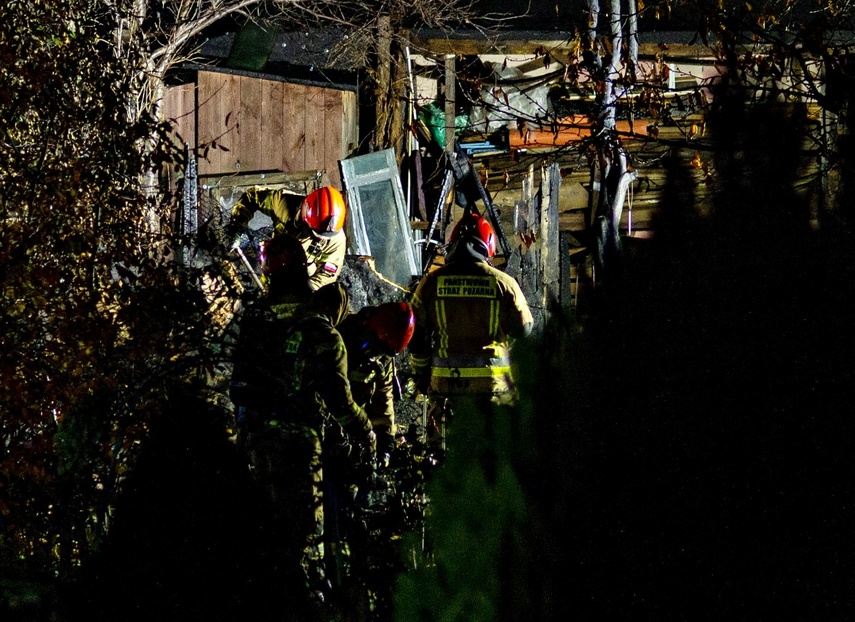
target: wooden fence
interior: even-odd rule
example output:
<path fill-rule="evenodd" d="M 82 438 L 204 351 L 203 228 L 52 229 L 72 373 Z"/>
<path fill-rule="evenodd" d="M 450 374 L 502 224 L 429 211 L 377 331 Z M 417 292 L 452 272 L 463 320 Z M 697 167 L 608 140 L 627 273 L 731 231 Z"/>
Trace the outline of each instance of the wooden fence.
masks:
<path fill-rule="evenodd" d="M 293 172 L 318 169 L 326 171 L 328 182 L 341 188 L 338 161 L 351 153 L 358 144 L 357 100 L 355 91 L 346 88 L 290 82 L 253 73 L 196 68 L 190 82 L 169 87 L 164 100 L 164 115 L 175 123 L 176 139 L 189 144 L 199 155 L 199 177 L 270 171 Z"/>

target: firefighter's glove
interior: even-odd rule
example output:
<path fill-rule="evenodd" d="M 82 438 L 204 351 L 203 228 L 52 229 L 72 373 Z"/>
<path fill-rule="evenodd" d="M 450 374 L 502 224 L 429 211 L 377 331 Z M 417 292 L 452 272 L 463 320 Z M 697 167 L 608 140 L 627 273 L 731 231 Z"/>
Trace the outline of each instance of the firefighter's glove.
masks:
<path fill-rule="evenodd" d="M 236 230 L 227 231 L 227 238 L 232 240 L 230 250 L 235 251 L 250 247 L 251 245 L 251 241 L 248 235 L 245 231 Z"/>
<path fill-rule="evenodd" d="M 325 439 L 328 445 L 335 455 L 348 456 L 351 452 L 351 442 L 349 437 L 339 425 L 333 425 L 328 428 L 325 433 Z"/>
<path fill-rule="evenodd" d="M 359 466 L 368 466 L 372 468 L 375 464 L 376 454 L 376 435 L 373 430 L 363 434 L 355 439 L 357 451 L 355 457 Z"/>
<path fill-rule="evenodd" d="M 406 381 L 403 388 L 403 396 L 408 399 L 414 399 L 418 391 L 417 385 L 415 380 L 413 377 L 409 377 Z"/>
<path fill-rule="evenodd" d="M 389 432 L 387 428 L 376 429 L 377 439 L 377 447 L 376 456 L 378 466 L 388 467 L 391 461 L 392 454 L 397 445 L 395 437 Z"/>
<path fill-rule="evenodd" d="M 353 443 L 358 445 L 362 449 L 368 449 L 373 453 L 376 449 L 376 435 L 371 428 L 366 429 L 362 423 L 357 420 L 345 427 L 345 431 L 347 435 Z"/>
<path fill-rule="evenodd" d="M 370 430 L 364 438 L 364 447 L 371 453 L 369 454 L 375 455 L 377 450 L 377 437 L 374 431 Z"/>

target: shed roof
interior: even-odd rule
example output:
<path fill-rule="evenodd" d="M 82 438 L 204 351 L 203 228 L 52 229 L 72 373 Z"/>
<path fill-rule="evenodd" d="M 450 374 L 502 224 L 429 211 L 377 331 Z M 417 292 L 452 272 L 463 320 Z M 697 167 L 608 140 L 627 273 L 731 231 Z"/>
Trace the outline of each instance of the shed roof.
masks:
<path fill-rule="evenodd" d="M 413 43 L 420 53 L 475 55 L 480 54 L 533 54 L 539 50 L 559 54 L 568 49 L 575 32 L 570 30 L 503 29 L 487 34 L 475 29 L 442 29 L 420 28 L 413 31 Z M 353 73 L 360 68 L 343 59 L 334 57 L 331 52 L 344 35 L 342 31 L 332 29 L 279 32 L 268 55 L 265 73 L 294 74 L 300 68 L 308 68 L 310 72 L 322 72 L 334 81 L 354 83 Z M 698 43 L 692 31 L 659 30 L 654 32 L 639 32 L 640 54 L 652 56 L 666 48 L 669 58 L 699 58 L 710 55 L 708 49 Z M 200 49 L 201 56 L 226 66 L 236 40 L 237 33 L 225 33 L 207 40 Z M 302 76 L 310 80 L 314 76 Z"/>

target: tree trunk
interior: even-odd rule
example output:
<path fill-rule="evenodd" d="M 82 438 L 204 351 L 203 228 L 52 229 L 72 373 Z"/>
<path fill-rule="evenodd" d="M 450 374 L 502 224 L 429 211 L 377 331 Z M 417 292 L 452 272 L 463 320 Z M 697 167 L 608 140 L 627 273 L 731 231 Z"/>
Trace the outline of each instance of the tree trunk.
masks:
<path fill-rule="evenodd" d="M 445 151 L 450 153 L 454 151 L 456 100 L 456 57 L 452 54 L 445 55 L 444 78 L 444 99 L 445 127 Z"/>
<path fill-rule="evenodd" d="M 151 113 L 154 118 L 160 120 L 163 113 L 163 100 L 166 90 L 165 82 L 156 75 L 149 75 L 146 86 L 149 91 L 148 95 L 151 99 L 149 104 Z M 142 187 L 145 194 L 150 197 L 156 197 L 160 191 L 160 171 L 149 165 L 142 175 Z M 149 232 L 156 234 L 161 232 L 161 224 L 159 215 L 153 207 L 147 212 L 146 222 Z M 158 136 L 150 136 L 143 140 L 143 153 L 152 154 L 157 148 Z M 158 204 L 154 201 L 152 205 Z"/>
<path fill-rule="evenodd" d="M 375 133 L 374 146 L 376 150 L 387 148 L 389 144 L 389 129 L 392 116 L 391 103 L 391 89 L 392 57 L 391 52 L 392 32 L 391 21 L 388 15 L 380 16 L 378 21 L 377 44 L 377 65 L 375 73 Z"/>

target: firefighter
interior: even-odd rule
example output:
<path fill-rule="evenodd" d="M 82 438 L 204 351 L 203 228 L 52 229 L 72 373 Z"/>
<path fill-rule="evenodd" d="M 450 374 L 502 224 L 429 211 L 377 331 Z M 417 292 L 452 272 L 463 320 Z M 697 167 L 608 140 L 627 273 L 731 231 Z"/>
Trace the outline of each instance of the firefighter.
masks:
<path fill-rule="evenodd" d="M 512 404 L 516 396 L 510 369 L 509 350 L 511 340 L 528 335 L 533 327 L 533 317 L 518 283 L 510 276 L 493 267 L 490 262 L 496 251 L 496 233 L 485 218 L 469 211 L 455 226 L 450 237 L 450 250 L 445 264 L 424 276 L 415 290 L 412 301 L 416 322 L 415 334 L 410 345 L 412 368 L 418 387 L 423 393 L 440 398 L 455 398 L 463 396 L 486 399 L 495 404 Z"/>
<path fill-rule="evenodd" d="M 289 388 L 285 383 L 286 361 L 284 345 L 297 321 L 306 310 L 312 293 L 306 268 L 307 260 L 302 244 L 292 236 L 284 233 L 260 244 L 262 278 L 268 283 L 264 294 L 248 305 L 242 312 L 230 386 L 230 397 L 235 406 L 239 446 L 246 454 L 247 463 L 265 502 L 269 503 L 269 512 L 261 522 L 269 531 L 271 550 L 277 559 L 277 564 L 284 564 L 285 589 L 292 608 L 309 603 L 303 559 L 311 554 L 302 551 L 315 545 L 315 541 L 301 542 L 285 535 L 293 531 L 289 525 L 298 521 L 300 533 L 310 532 L 312 523 L 289 509 L 286 503 L 290 478 L 296 481 L 301 472 L 298 465 L 288 465 L 285 460 L 290 444 L 277 424 L 288 416 L 285 407 Z M 311 449 L 304 449 L 303 461 L 311 461 Z M 300 481 L 297 485 L 302 489 L 309 487 Z M 304 501 L 308 509 L 314 501 Z"/>
<path fill-rule="evenodd" d="M 307 304 L 312 293 L 307 272 L 307 259 L 302 244 L 290 234 L 282 234 L 261 244 L 259 255 L 261 259 L 262 275 L 268 285 L 266 292 L 242 311 L 230 388 L 230 396 L 237 409 L 237 422 L 241 431 L 254 427 L 257 420 L 278 406 L 281 392 L 282 361 L 277 359 L 277 351 L 270 348 L 270 343 L 283 342 L 289 330 Z"/>
<path fill-rule="evenodd" d="M 354 447 L 353 454 L 358 457 L 374 451 L 376 439 L 371 424 L 364 410 L 354 402 L 349 385 L 345 345 L 337 327 L 348 311 L 349 296 L 339 282 L 323 286 L 313 294 L 306 313 L 296 324 L 284 347 L 287 359 L 285 378 L 289 391 L 287 398 L 288 418 L 276 423 L 286 448 L 282 456 L 289 478 L 287 505 L 296 540 L 292 542 L 296 550 L 302 549 L 303 555 L 301 562 L 311 594 L 320 598 L 328 587 L 324 574 L 321 543 L 323 536 L 323 505 L 322 442 L 326 430 L 342 431 L 345 437 Z"/>
<path fill-rule="evenodd" d="M 229 226 L 230 235 L 236 236 L 247 224 L 255 211 L 260 211 L 274 219 L 274 236 L 284 232 L 294 235 L 302 244 L 307 256 L 307 266 L 311 288 L 315 290 L 338 279 L 344 262 L 347 242 L 344 227 L 347 211 L 342 193 L 332 186 L 324 186 L 312 192 L 300 201 L 300 197 L 280 190 L 260 189 L 251 189 L 245 192 L 234 205 Z"/>
<path fill-rule="evenodd" d="M 388 302 L 364 307 L 358 312 L 347 317 L 339 327 L 347 348 L 348 368 L 349 379 L 354 400 L 364 408 L 372 423 L 373 429 L 377 436 L 378 464 L 386 464 L 395 445 L 396 429 L 394 403 L 397 381 L 395 357 L 406 349 L 412 337 L 415 326 L 415 318 L 411 304 L 404 302 Z"/>
<path fill-rule="evenodd" d="M 347 379 L 346 353 L 342 339 L 335 327 L 348 311 L 348 295 L 340 284 L 334 283 L 298 299 L 299 308 L 284 320 L 276 316 L 261 330 L 243 334 L 237 351 L 254 352 L 257 359 L 252 368 L 259 375 L 246 382 L 247 374 L 235 372 L 237 379 L 232 382 L 232 399 L 249 404 L 251 416 L 244 417 L 244 429 L 253 473 L 271 503 L 273 530 L 270 547 L 280 559 L 286 585 L 283 591 L 287 609 L 294 611 L 295 619 L 304 619 L 324 603 L 329 588 L 323 561 L 322 437 L 327 424 L 339 425 L 353 444 L 372 450 L 376 439 L 366 413 L 353 401 Z M 276 291 L 279 272 L 271 272 L 271 292 Z M 308 291 L 308 276 L 304 269 L 301 295 Z M 273 246 L 284 238 L 281 234 L 270 241 Z M 253 344 L 242 344 L 251 338 L 259 341 Z"/>

